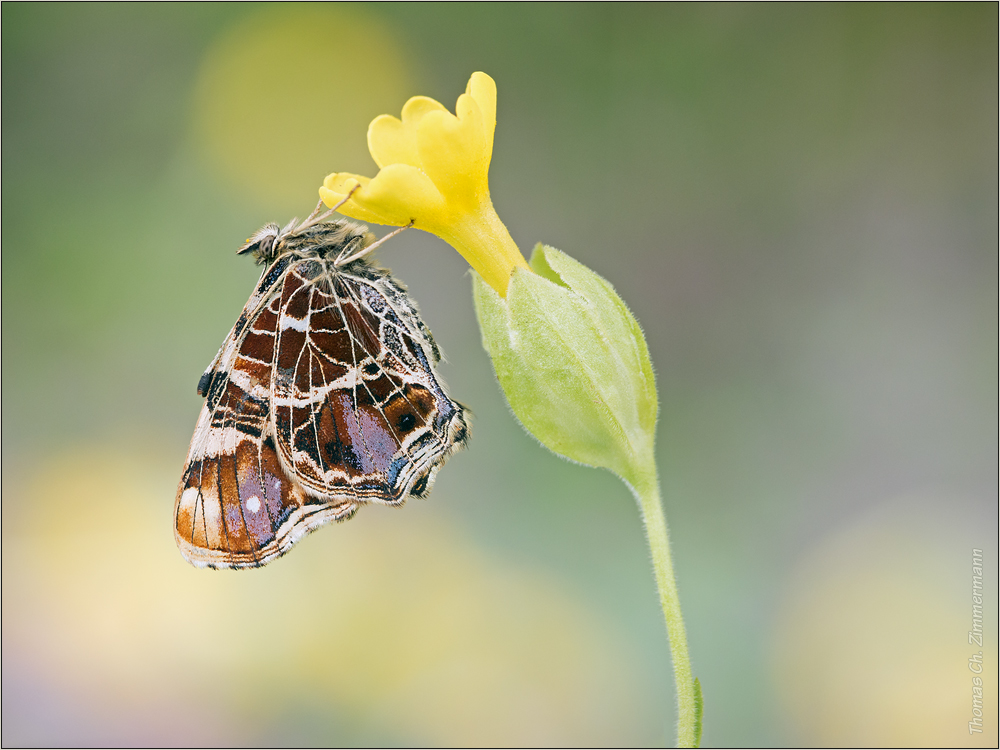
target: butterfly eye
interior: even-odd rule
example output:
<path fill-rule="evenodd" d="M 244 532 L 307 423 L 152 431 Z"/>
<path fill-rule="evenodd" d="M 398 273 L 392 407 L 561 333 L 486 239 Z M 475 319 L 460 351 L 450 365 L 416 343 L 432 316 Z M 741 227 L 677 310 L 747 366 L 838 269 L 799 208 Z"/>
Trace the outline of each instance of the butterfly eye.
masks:
<path fill-rule="evenodd" d="M 261 240 L 257 252 L 262 257 L 268 257 L 276 240 L 276 236 L 267 236 Z"/>

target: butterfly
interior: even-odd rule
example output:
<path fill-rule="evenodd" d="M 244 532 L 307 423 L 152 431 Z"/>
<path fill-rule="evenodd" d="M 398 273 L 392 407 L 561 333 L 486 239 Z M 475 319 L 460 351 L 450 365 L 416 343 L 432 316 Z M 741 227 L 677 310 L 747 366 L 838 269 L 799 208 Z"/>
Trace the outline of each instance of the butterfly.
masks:
<path fill-rule="evenodd" d="M 288 551 L 301 538 L 325 523 L 349 519 L 363 504 L 376 503 L 399 507 L 410 497 L 426 496 L 442 464 L 469 439 L 467 410 L 449 397 L 434 369 L 441 356 L 432 336 L 403 287 L 368 257 L 380 242 L 365 227 L 346 220 L 328 220 L 318 207 L 304 223 L 266 224 L 236 252 L 252 254 L 265 269 L 241 315 L 197 385 L 199 394 L 205 398 L 175 500 L 175 539 L 182 555 L 197 568 L 258 568 Z"/>

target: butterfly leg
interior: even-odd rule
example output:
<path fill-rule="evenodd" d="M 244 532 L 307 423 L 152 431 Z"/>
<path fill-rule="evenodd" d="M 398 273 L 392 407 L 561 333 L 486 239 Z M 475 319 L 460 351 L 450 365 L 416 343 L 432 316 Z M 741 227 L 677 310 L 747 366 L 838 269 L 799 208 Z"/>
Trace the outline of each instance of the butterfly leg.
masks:
<path fill-rule="evenodd" d="M 334 262 L 338 266 L 342 266 L 367 255 L 383 243 L 414 225 L 415 220 L 411 219 L 409 223 L 395 230 L 368 246 L 346 258 L 339 258 Z"/>
<path fill-rule="evenodd" d="M 340 201 L 334 206 L 319 216 L 320 211 L 324 201 L 320 200 L 316 208 L 304 222 L 294 229 L 295 232 L 299 232 L 308 227 L 323 221 L 335 212 L 348 201 L 350 200 L 353 195 L 362 186 L 358 184 Z"/>

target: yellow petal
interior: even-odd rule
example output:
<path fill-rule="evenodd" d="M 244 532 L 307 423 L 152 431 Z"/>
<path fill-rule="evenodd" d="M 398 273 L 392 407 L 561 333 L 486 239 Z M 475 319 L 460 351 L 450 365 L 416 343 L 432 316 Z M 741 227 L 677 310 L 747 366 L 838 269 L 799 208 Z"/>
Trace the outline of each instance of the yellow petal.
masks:
<path fill-rule="evenodd" d="M 495 81 L 487 74 L 480 72 L 475 72 L 471 76 L 467 86 L 466 94 L 472 97 L 478 105 L 481 112 L 485 136 L 491 152 L 496 121 L 496 98 L 497 94 Z"/>
<path fill-rule="evenodd" d="M 425 116 L 418 125 L 418 149 L 424 170 L 453 205 L 470 210 L 477 206 L 488 191 L 486 178 L 489 163 L 484 149 L 482 124 L 478 106 L 471 98 L 463 95 L 458 106 L 461 117 L 457 117 L 447 112 L 432 112 Z"/>
<path fill-rule="evenodd" d="M 417 145 L 416 124 L 430 111 L 446 111 L 445 107 L 438 102 L 427 97 L 417 96 L 408 100 L 402 109 L 402 120 L 388 115 L 379 116 L 370 124 L 368 132 L 368 146 L 373 158 L 380 168 L 390 164 L 399 163 L 420 167 Z"/>
<path fill-rule="evenodd" d="M 403 122 L 415 124 L 420 120 L 428 113 L 434 111 L 447 111 L 446 107 L 434 99 L 424 96 L 413 96 L 405 104 L 402 110 L 402 116 Z"/>
<path fill-rule="evenodd" d="M 456 111 L 459 118 L 469 129 L 469 137 L 475 139 L 474 151 L 475 169 L 481 171 L 483 183 L 486 183 L 491 156 L 494 122 L 487 123 L 478 102 L 470 94 L 464 94 L 459 97 L 456 106 Z"/>
<path fill-rule="evenodd" d="M 350 200 L 339 210 L 346 215 L 363 220 L 387 225 L 402 226 L 414 221 L 416 226 L 426 227 L 448 222 L 447 206 L 443 197 L 429 178 L 418 169 L 410 165 L 392 164 L 382 169 L 376 177 L 355 192 Z"/>
<path fill-rule="evenodd" d="M 381 215 L 357 205 L 353 201 L 349 201 L 338 209 L 338 212 L 344 215 L 357 220 L 372 223 L 384 223 Z M 337 204 L 342 200 L 343 196 L 335 194 L 323 187 L 319 187 L 319 195 L 326 205 L 330 207 Z"/>
<path fill-rule="evenodd" d="M 324 180 L 323 187 L 331 192 L 340 194 L 340 200 L 344 197 L 357 185 L 365 186 L 372 180 L 366 176 L 343 172 L 329 174 Z"/>
<path fill-rule="evenodd" d="M 389 115 L 380 115 L 370 123 L 368 131 L 368 142 L 369 150 L 377 165 L 381 168 L 394 163 L 410 164 L 414 166 L 419 165 L 416 143 L 416 133 L 412 127 L 408 127 L 398 119 Z"/>
<path fill-rule="evenodd" d="M 363 188 L 371 182 L 370 178 L 349 173 L 332 173 L 325 178 L 324 185 L 319 188 L 319 195 L 327 207 L 331 208 L 341 202 L 358 184 Z M 346 204 L 338 209 L 340 213 L 359 220 L 377 223 L 382 223 L 379 215 L 356 203 L 352 198 L 362 191 L 359 189 Z"/>
<path fill-rule="evenodd" d="M 369 185 L 357 192 L 356 197 L 358 202 L 392 219 L 383 223 L 401 226 L 414 220 L 417 226 L 435 225 L 440 221 L 447 222 L 447 205 L 444 197 L 429 177 L 416 167 L 402 164 L 392 164 L 382 169 Z"/>

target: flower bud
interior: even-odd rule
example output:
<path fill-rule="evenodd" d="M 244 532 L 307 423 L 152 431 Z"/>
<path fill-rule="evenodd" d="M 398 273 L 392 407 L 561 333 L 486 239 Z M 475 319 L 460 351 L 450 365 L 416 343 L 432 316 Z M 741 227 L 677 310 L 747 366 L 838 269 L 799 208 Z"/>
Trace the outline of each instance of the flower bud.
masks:
<path fill-rule="evenodd" d="M 655 382 L 646 343 L 638 322 L 607 281 L 561 251 L 538 244 L 531 257 L 531 270 L 514 267 L 505 299 L 474 272 L 474 300 L 485 348 L 489 352 L 500 384 L 513 411 L 527 431 L 553 452 L 583 464 L 610 469 L 635 487 L 637 479 L 653 465 L 653 447 L 657 409 Z"/>

